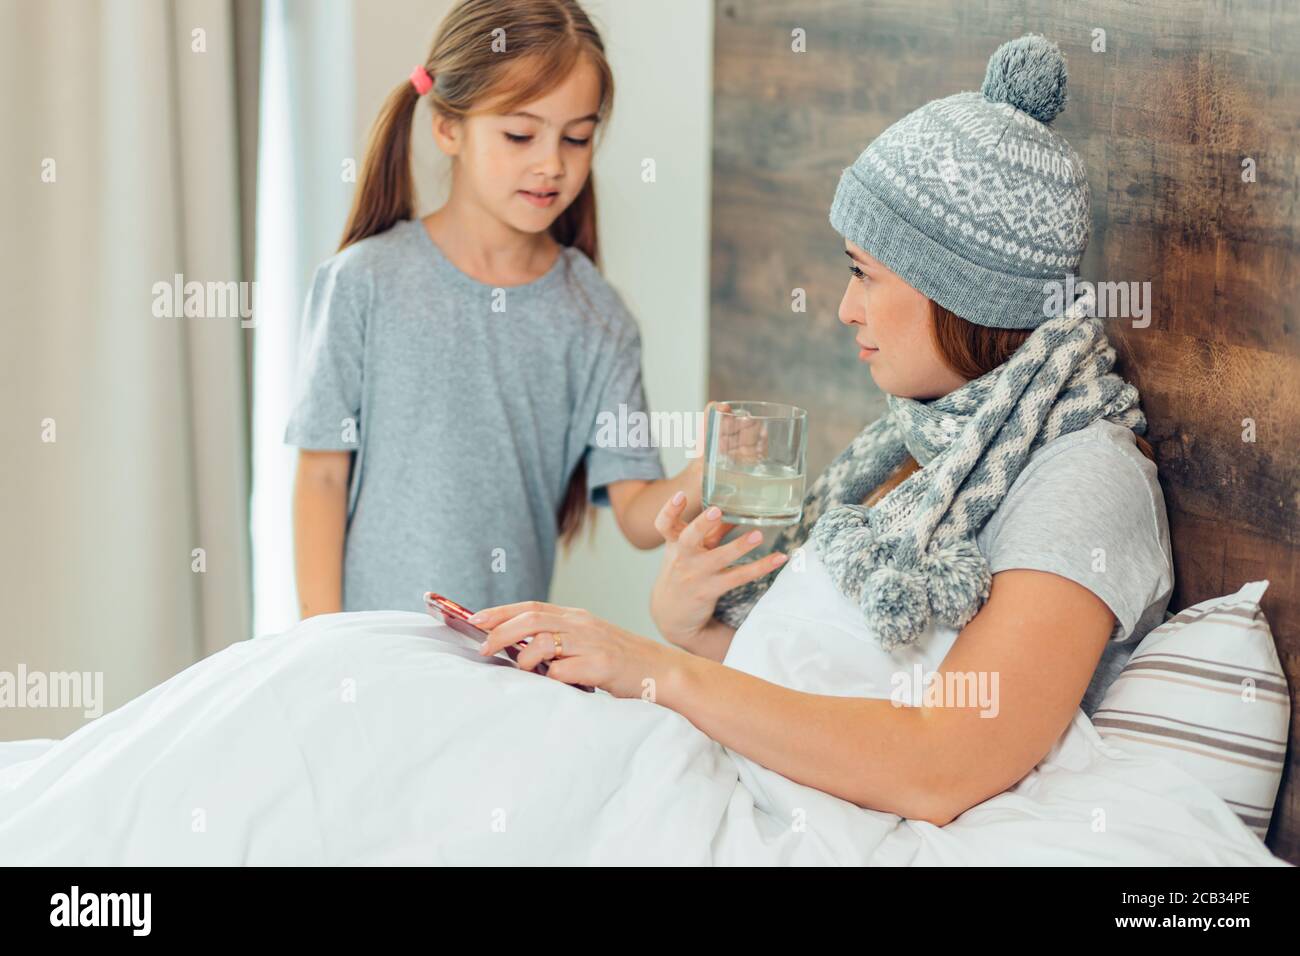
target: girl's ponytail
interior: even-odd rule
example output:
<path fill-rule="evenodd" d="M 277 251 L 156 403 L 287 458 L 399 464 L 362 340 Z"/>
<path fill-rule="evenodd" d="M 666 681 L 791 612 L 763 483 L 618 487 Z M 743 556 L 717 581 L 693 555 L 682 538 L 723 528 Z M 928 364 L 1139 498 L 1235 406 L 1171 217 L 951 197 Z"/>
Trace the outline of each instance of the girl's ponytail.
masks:
<path fill-rule="evenodd" d="M 414 207 L 414 192 L 411 164 L 410 148 L 413 117 L 419 94 L 411 82 L 404 82 L 389 95 L 371 132 L 361 176 L 338 252 L 360 240 L 387 230 L 399 221 L 412 218 Z"/>

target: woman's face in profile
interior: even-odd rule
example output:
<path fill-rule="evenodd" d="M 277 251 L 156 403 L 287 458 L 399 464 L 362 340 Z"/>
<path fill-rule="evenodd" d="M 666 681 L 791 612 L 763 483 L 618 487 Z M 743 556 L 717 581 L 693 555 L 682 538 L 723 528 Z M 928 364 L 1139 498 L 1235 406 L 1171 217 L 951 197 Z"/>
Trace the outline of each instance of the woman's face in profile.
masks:
<path fill-rule="evenodd" d="M 867 353 L 859 352 L 859 360 L 868 365 L 873 379 L 883 391 L 901 397 L 924 400 L 940 397 L 958 388 L 967 381 L 946 365 L 935 343 L 929 299 L 853 242 L 845 240 L 851 275 L 838 311 L 840 322 L 855 327 L 855 340 L 860 348 L 867 347 Z"/>

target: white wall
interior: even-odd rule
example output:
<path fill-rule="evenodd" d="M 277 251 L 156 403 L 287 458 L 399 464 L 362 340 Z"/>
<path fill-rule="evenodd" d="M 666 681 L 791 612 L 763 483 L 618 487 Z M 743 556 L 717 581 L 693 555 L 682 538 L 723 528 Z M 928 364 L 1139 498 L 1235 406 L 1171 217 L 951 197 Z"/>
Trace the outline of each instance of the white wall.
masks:
<path fill-rule="evenodd" d="M 637 317 L 642 331 L 647 398 L 653 410 L 689 412 L 703 409 L 706 389 L 713 9 L 712 0 L 587 0 L 584 6 L 600 28 L 615 76 L 616 94 L 611 125 L 600 141 L 595 163 L 604 272 Z M 638 552 L 622 538 L 608 509 L 601 509 L 593 543 L 576 545 L 571 556 L 560 555 L 551 597 L 555 603 L 583 607 L 637 633 L 655 634 L 648 610 L 649 593 L 662 551 Z M 450 0 L 353 0 L 357 88 L 357 156 L 362 155 L 366 134 L 387 92 L 425 58 L 440 19 L 451 6 Z M 418 111 L 415 165 L 422 215 L 440 204 L 445 194 L 445 168 L 429 138 L 427 106 Z M 668 474 L 677 473 L 686 462 L 682 449 L 661 449 Z M 656 182 L 642 182 L 642 160 L 655 159 Z"/>

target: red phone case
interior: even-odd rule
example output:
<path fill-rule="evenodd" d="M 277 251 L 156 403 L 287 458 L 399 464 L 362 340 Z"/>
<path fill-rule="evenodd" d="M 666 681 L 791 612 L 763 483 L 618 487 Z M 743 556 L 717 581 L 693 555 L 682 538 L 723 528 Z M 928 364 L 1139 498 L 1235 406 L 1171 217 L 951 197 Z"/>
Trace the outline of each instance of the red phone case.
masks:
<path fill-rule="evenodd" d="M 480 642 L 487 637 L 487 632 L 476 626 L 468 620 L 472 612 L 453 600 L 432 592 L 426 592 L 424 597 L 427 611 L 439 617 L 451 628 Z M 512 661 L 517 661 L 519 651 L 528 645 L 521 642 L 504 648 L 507 655 Z M 548 672 L 549 668 L 546 662 L 540 662 L 533 671 L 543 676 Z M 587 692 L 594 692 L 594 688 L 584 685 L 571 685 Z"/>

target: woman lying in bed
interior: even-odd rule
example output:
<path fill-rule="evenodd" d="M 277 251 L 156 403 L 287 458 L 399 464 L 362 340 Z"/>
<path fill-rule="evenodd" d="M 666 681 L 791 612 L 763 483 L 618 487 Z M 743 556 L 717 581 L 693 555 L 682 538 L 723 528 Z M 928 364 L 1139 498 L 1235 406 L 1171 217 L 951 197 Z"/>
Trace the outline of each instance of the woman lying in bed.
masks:
<path fill-rule="evenodd" d="M 1135 389 L 1111 372 L 1115 355 L 1087 299 L 1063 303 L 1064 278 L 1078 268 L 1089 232 L 1089 192 L 1081 160 L 1048 123 L 1063 101 L 1065 73 L 1060 52 L 1041 38 L 1022 38 L 994 54 L 982 93 L 965 93 L 930 103 L 891 126 L 843 173 L 829 218 L 843 238 L 851 275 L 838 312 L 890 408 L 840 455 L 809 493 L 802 522 L 781 535 L 771 556 L 732 567 L 761 537 L 756 533 L 719 545 L 729 528 L 713 508 L 684 525 L 681 500 L 665 506 L 657 521 L 668 547 L 651 605 L 657 625 L 674 647 L 625 631 L 582 610 L 529 601 L 481 611 L 488 653 L 535 635 L 519 662 L 526 668 L 548 660 L 550 678 L 600 687 L 619 697 L 650 695 L 737 754 L 799 782 L 858 804 L 941 825 L 1024 777 L 1059 738 L 1082 701 L 1089 714 L 1141 635 L 1161 621 L 1173 584 L 1165 509 Z M 824 625 L 811 648 L 783 645 L 797 620 Z M 933 670 L 935 684 L 986 690 L 964 704 L 943 693 L 922 694 Z M 735 631 L 789 552 L 790 560 L 739 640 Z M 883 666 L 912 688 L 869 686 Z"/>
<path fill-rule="evenodd" d="M 236 643 L 59 741 L 0 745 L 0 860 L 33 863 L 974 863 L 1269 862 L 1269 852 L 1216 795 L 1172 766 L 1108 751 L 1085 718 L 1140 636 L 1161 619 L 1172 585 L 1165 511 L 1135 389 L 1111 372 L 1115 355 L 1085 298 L 1053 303 L 1051 289 L 1077 268 L 1088 236 L 1088 190 L 1079 158 L 1047 124 L 1064 99 L 1064 63 L 1050 43 L 1026 37 L 995 53 L 983 89 L 930 103 L 891 126 L 842 175 L 831 211 L 852 274 L 838 312 L 889 405 L 812 484 L 799 523 L 778 535 L 773 554 L 733 568 L 755 541 L 722 542 L 729 526 L 709 511 L 684 524 L 680 501 L 657 516 L 667 551 L 651 604 L 666 643 L 625 631 L 582 610 L 534 602 L 484 609 L 485 653 L 531 637 L 520 666 L 550 662 L 546 678 L 464 659 L 475 652 L 428 639 L 439 626 L 428 615 L 399 611 L 319 615 L 280 635 Z M 559 682 L 595 685 L 609 693 L 577 694 Z"/>

